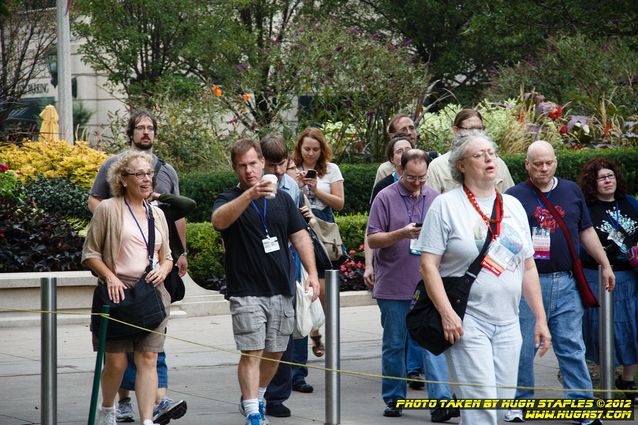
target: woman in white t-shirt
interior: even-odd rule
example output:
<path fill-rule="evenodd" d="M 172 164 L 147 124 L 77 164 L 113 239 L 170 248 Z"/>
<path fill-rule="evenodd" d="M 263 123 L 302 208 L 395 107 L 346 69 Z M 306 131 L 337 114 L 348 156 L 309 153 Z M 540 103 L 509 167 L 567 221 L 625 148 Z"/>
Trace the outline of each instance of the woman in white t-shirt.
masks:
<path fill-rule="evenodd" d="M 308 127 L 299 135 L 295 144 L 293 154 L 293 159 L 300 171 L 298 178 L 300 186 L 310 201 L 310 205 L 314 214 L 325 221 L 334 222 L 333 210 L 341 210 L 344 205 L 344 194 L 343 177 L 338 166 L 328 161 L 332 160 L 332 152 L 322 132 L 318 128 Z"/>

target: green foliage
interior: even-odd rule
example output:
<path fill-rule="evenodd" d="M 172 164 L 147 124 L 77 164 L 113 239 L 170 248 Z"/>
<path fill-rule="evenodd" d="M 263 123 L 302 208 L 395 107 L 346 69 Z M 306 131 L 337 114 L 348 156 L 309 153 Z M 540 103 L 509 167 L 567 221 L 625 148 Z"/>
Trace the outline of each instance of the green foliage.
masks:
<path fill-rule="evenodd" d="M 630 43 L 619 38 L 595 39 L 580 35 L 551 38 L 547 43 L 547 47 L 538 50 L 535 56 L 512 67 L 502 67 L 492 80 L 487 96 L 493 99 L 499 99 L 518 96 L 522 87 L 528 91 L 534 90 L 543 94 L 545 97 L 561 104 L 568 104 L 573 114 L 593 115 L 599 112 L 602 102 L 609 101 L 606 105 L 607 115 L 629 115 L 638 113 L 638 96 L 633 79 L 638 73 L 638 58 L 636 54 L 636 43 Z"/>
<path fill-rule="evenodd" d="M 188 273 L 198 283 L 203 284 L 209 279 L 213 277 L 220 277 L 224 275 L 223 250 L 223 245 L 220 233 L 214 230 L 209 221 L 205 223 L 187 223 L 186 232 L 186 236 L 189 255 L 188 259 L 189 265 Z"/>
<path fill-rule="evenodd" d="M 377 168 L 379 163 L 373 164 L 340 164 L 339 166 L 344 178 L 344 185 L 345 203 L 344 207 L 339 213 L 342 215 L 356 214 L 362 212 L 367 212 Z"/>
<path fill-rule="evenodd" d="M 362 247 L 367 226 L 367 222 L 368 218 L 367 213 L 362 214 L 358 214 L 346 216 L 340 215 L 335 216 L 335 222 L 339 225 L 339 229 L 342 239 L 347 251 L 350 252 L 353 250 L 356 252 L 348 255 L 355 255 L 358 251 L 360 254 L 363 250 Z"/>
<path fill-rule="evenodd" d="M 6 164 L 0 164 L 0 197 L 14 198 L 19 197 L 21 193 L 21 186 L 19 182 L 15 173 L 11 170 L 10 170 Z"/>
<path fill-rule="evenodd" d="M 81 270 L 81 256 L 83 241 L 72 228 L 60 215 L 37 208 L 31 203 L 25 202 L 19 199 L 0 196 L 0 272 L 28 272 Z"/>
<path fill-rule="evenodd" d="M 87 206 L 88 193 L 85 189 L 78 186 L 73 183 L 67 178 L 54 177 L 52 178 L 47 178 L 40 174 L 25 184 L 24 191 L 25 198 L 33 201 L 37 207 L 51 213 L 55 213 L 65 217 L 72 217 L 81 219 L 90 220 L 91 216 Z"/>
<path fill-rule="evenodd" d="M 214 201 L 219 194 L 229 190 L 237 185 L 237 176 L 231 171 L 220 171 L 211 173 L 197 172 L 184 174 L 180 176 L 180 193 L 196 201 L 198 206 L 187 218 L 192 221 L 203 221 L 210 222 L 211 218 L 212 208 Z"/>

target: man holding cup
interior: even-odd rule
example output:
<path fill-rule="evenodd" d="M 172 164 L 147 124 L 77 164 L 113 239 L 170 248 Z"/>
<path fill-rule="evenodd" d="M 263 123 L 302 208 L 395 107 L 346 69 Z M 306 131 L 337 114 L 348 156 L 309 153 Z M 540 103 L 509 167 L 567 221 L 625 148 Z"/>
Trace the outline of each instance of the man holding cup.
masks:
<path fill-rule="evenodd" d="M 249 139 L 241 139 L 232 146 L 231 153 L 232 167 L 239 180 L 237 187 L 218 196 L 213 205 L 212 221 L 213 227 L 221 232 L 226 252 L 225 259 L 225 270 L 227 282 L 227 291 L 233 323 L 233 331 L 237 348 L 243 353 L 238 366 L 238 376 L 242 397 L 240 411 L 246 414 L 248 425 L 262 425 L 266 423 L 264 393 L 277 368 L 279 363 L 265 359 L 279 360 L 286 349 L 294 324 L 293 296 L 290 281 L 294 278 L 288 240 L 292 243 L 309 275 L 307 284 L 313 288 L 315 299 L 320 293 L 312 243 L 306 231 L 306 223 L 292 199 L 286 193 L 278 193 L 272 198 L 276 186 L 262 177 L 265 162 L 259 143 Z"/>

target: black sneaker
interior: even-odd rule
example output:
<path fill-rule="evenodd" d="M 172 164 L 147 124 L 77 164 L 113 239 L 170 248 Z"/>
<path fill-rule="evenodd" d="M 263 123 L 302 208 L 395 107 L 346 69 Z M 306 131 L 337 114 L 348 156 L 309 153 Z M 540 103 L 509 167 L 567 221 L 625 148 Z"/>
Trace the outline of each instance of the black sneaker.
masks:
<path fill-rule="evenodd" d="M 401 417 L 402 415 L 402 409 L 398 408 L 394 408 L 396 407 L 389 405 L 384 409 L 383 416 L 388 417 Z"/>
<path fill-rule="evenodd" d="M 289 408 L 282 404 L 267 404 L 266 407 L 266 415 L 272 416 L 275 417 L 290 417 L 291 415 L 291 411 Z"/>
<path fill-rule="evenodd" d="M 439 407 L 431 411 L 431 422 L 438 423 L 445 422 L 454 417 L 460 417 L 460 409 L 448 409 Z"/>
<path fill-rule="evenodd" d="M 419 372 L 413 371 L 414 372 L 409 372 L 407 376 L 408 380 L 408 386 L 412 389 L 418 390 L 423 389 L 425 385 L 424 382 L 419 381 L 423 379 L 423 377 Z"/>
<path fill-rule="evenodd" d="M 616 388 L 620 390 L 625 390 L 636 391 L 636 386 L 634 381 L 624 381 L 620 376 L 616 379 L 615 384 Z M 638 405 L 638 392 L 624 392 L 625 398 L 630 399 L 634 405 Z"/>

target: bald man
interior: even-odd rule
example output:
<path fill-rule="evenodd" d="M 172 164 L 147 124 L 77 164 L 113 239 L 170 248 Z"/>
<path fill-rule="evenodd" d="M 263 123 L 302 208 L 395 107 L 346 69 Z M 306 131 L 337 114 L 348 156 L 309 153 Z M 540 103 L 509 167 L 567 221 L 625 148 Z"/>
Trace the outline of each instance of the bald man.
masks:
<path fill-rule="evenodd" d="M 536 141 L 529 146 L 525 166 L 530 179 L 513 187 L 506 192 L 517 198 L 522 204 L 527 214 L 535 249 L 535 260 L 540 279 L 544 304 L 554 349 L 563 378 L 564 396 L 569 399 L 592 399 L 594 394 L 590 391 L 575 391 L 571 389 L 592 389 L 592 384 L 585 360 L 585 348 L 582 335 L 582 320 L 584 309 L 572 272 L 572 260 L 565 235 L 537 193 L 537 187 L 554 206 L 566 224 L 576 252 L 580 251 L 580 244 L 603 268 L 603 283 L 608 292 L 613 289 L 615 282 L 613 271 L 592 225 L 584 197 L 580 189 L 574 182 L 556 177 L 557 159 L 552 145 L 544 141 Z M 518 371 L 518 386 L 534 387 L 533 361 L 537 347 L 534 346 L 534 317 L 526 302 L 521 298 L 519 318 L 523 340 Z M 509 422 L 523 422 L 523 412 L 510 410 L 504 419 Z M 533 397 L 533 391 L 528 389 L 518 390 L 516 394 L 516 399 L 528 399 Z M 581 420 L 580 424 L 602 424 L 598 419 Z"/>

